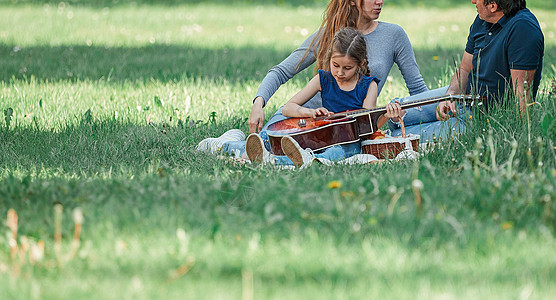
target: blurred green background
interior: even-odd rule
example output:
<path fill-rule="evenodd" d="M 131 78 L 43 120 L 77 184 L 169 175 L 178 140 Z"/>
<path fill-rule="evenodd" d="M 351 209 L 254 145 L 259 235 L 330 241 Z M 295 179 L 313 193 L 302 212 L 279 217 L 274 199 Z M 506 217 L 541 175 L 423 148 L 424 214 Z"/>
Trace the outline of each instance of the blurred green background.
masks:
<path fill-rule="evenodd" d="M 61 2 L 65 2 L 74 5 L 107 6 L 137 4 L 160 4 L 175 5 L 180 4 L 203 3 L 242 4 L 240 5 L 256 4 L 279 5 L 301 6 L 312 5 L 322 6 L 327 4 L 329 0 L 149 0 L 72 0 L 66 1 L 44 0 L 0 0 L 0 4 L 27 4 L 48 3 L 53 4 Z M 385 0 L 390 5 L 415 5 L 421 7 L 429 6 L 440 7 L 449 7 L 465 5 L 470 3 L 470 0 L 416 0 Z M 551 9 L 556 9 L 556 1 L 550 0 L 527 0 L 528 7 L 534 8 Z"/>

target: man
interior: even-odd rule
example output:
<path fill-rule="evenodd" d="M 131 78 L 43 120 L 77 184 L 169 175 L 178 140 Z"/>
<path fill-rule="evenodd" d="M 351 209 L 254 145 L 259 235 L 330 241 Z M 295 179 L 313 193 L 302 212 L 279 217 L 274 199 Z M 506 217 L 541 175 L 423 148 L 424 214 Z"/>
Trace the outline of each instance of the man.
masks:
<path fill-rule="evenodd" d="M 544 38 L 537 19 L 526 7 L 526 0 L 471 0 L 476 6 L 478 15 L 471 27 L 465 51 L 459 68 L 453 76 L 446 94 L 474 94 L 485 96 L 485 107 L 494 106 L 504 99 L 517 99 L 521 112 L 525 110 L 528 99 L 533 99 L 536 95 L 541 76 L 544 47 Z M 454 102 L 443 102 L 438 105 L 436 115 L 438 120 L 447 120 L 449 111 L 455 114 L 456 108 Z"/>

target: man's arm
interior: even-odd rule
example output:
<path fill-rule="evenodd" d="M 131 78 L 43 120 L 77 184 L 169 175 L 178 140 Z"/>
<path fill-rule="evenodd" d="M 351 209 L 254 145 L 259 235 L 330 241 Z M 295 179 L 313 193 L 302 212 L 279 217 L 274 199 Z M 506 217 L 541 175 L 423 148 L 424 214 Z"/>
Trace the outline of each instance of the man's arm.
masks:
<path fill-rule="evenodd" d="M 516 98 L 518 101 L 521 113 L 524 112 L 529 99 L 529 94 L 531 87 L 533 83 L 534 77 L 536 70 L 522 70 L 510 69 L 511 76 L 513 85 L 513 88 L 515 92 Z"/>
<path fill-rule="evenodd" d="M 464 52 L 459 68 L 453 75 L 449 86 L 447 92 L 448 95 L 459 94 L 465 93 L 468 81 L 468 76 L 472 69 L 472 63 L 473 55 L 467 52 Z"/>
<path fill-rule="evenodd" d="M 472 65 L 473 55 L 467 52 L 464 52 L 460 65 L 458 69 L 453 75 L 449 86 L 446 93 L 448 95 L 452 95 L 465 93 L 468 82 L 468 76 L 472 69 Z M 451 117 L 447 113 L 450 111 L 454 114 L 456 111 L 455 104 L 450 101 L 442 102 L 437 106 L 437 120 L 446 120 Z"/>

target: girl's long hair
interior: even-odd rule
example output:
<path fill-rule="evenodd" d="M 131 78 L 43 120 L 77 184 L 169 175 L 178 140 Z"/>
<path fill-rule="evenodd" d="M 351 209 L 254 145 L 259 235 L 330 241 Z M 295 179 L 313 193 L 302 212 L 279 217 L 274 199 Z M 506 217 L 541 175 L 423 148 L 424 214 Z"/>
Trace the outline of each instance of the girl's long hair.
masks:
<path fill-rule="evenodd" d="M 323 20 L 317 33 L 303 57 L 301 61 L 303 61 L 318 41 L 318 48 L 313 50 L 317 62 L 315 71 L 319 69 L 323 69 L 327 63 L 326 59 L 327 53 L 333 40 L 335 33 L 346 27 L 358 28 L 360 16 L 360 12 L 355 5 L 350 4 L 353 0 L 331 0 L 327 6 L 323 14 Z M 362 0 L 358 0 L 361 7 Z"/>

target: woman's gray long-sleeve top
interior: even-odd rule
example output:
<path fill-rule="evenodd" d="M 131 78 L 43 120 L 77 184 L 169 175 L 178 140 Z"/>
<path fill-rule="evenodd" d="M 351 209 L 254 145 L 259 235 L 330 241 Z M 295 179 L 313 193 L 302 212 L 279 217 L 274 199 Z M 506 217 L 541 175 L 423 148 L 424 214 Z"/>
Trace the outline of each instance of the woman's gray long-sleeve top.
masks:
<path fill-rule="evenodd" d="M 367 56 L 371 75 L 380 79 L 378 86 L 378 94 L 380 92 L 394 63 L 396 63 L 400 70 L 410 94 L 414 95 L 428 90 L 421 75 L 415 59 L 414 52 L 408 37 L 403 28 L 395 24 L 380 22 L 376 29 L 365 36 L 367 47 Z M 301 45 L 279 64 L 270 69 L 260 85 L 256 96 L 261 96 L 264 100 L 266 105 L 271 97 L 278 89 L 282 85 L 298 73 L 314 63 L 316 59 L 314 55 L 314 48 L 318 46 L 318 42 L 314 43 L 311 50 L 303 60 L 303 57 L 317 33 L 312 33 Z"/>

